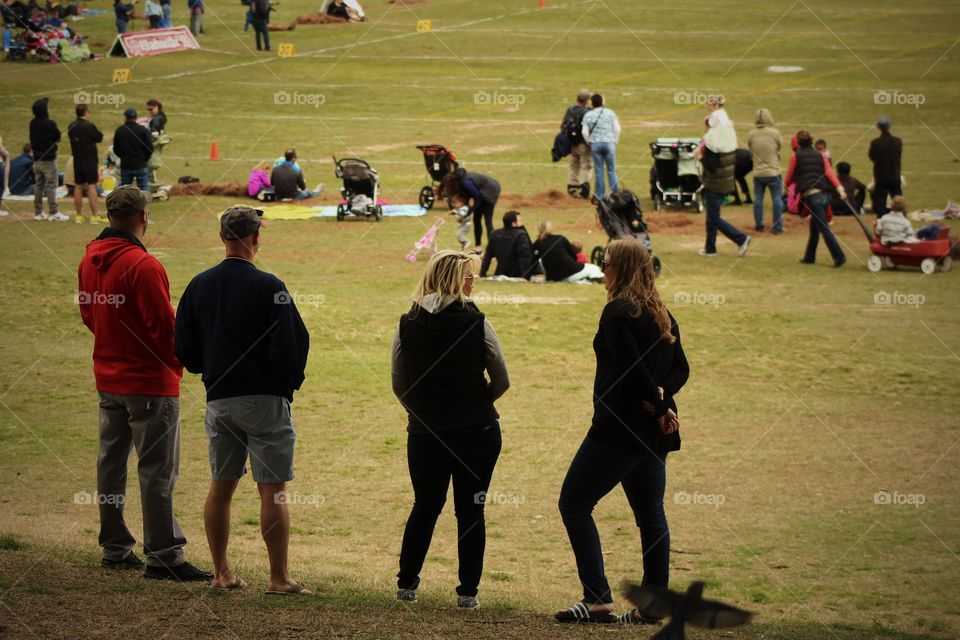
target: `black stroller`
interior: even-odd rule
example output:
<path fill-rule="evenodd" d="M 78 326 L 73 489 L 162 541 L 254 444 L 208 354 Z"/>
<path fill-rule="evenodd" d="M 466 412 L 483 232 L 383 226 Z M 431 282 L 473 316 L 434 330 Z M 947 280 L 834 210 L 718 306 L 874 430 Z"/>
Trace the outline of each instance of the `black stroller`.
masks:
<path fill-rule="evenodd" d="M 337 221 L 343 221 L 349 213 L 362 218 L 373 218 L 379 223 L 382 219 L 382 206 L 378 204 L 379 196 L 379 185 L 378 172 L 365 161 L 357 158 L 346 158 L 338 160 L 334 157 L 336 177 L 342 179 L 341 194 L 343 199 L 337 208 Z"/>
<path fill-rule="evenodd" d="M 705 210 L 701 195 L 701 164 L 693 155 L 700 142 L 698 138 L 659 138 L 650 145 L 654 163 L 650 174 L 651 196 L 656 212 L 667 206 L 688 207 L 696 207 L 700 214 Z"/>
<path fill-rule="evenodd" d="M 445 176 L 455 171 L 459 166 L 454 153 L 442 145 L 424 145 L 416 147 L 422 152 L 425 166 L 430 176 L 432 183 L 423 187 L 419 194 L 419 205 L 427 210 L 431 209 L 439 193 L 440 184 Z"/>
<path fill-rule="evenodd" d="M 628 239 L 635 239 L 641 242 L 651 255 L 655 275 L 660 275 L 661 263 L 658 257 L 654 256 L 649 231 L 644 221 L 639 199 L 633 191 L 617 189 L 611 192 L 598 201 L 597 208 L 597 216 L 600 223 L 608 235 L 609 240 Z M 591 253 L 591 262 L 600 266 L 605 252 L 605 246 L 595 246 Z"/>

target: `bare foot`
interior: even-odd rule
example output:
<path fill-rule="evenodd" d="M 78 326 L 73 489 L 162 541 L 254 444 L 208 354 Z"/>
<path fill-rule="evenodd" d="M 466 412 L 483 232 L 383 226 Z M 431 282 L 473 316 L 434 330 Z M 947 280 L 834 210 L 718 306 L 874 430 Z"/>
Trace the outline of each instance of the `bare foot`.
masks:
<path fill-rule="evenodd" d="M 218 590 L 228 591 L 244 589 L 248 587 L 247 583 L 237 576 L 231 573 L 223 576 L 215 577 L 211 583 L 211 588 Z"/>
<path fill-rule="evenodd" d="M 306 596 L 313 595 L 313 592 L 308 589 L 301 583 L 289 579 L 284 583 L 276 583 L 272 581 L 268 584 L 268 587 L 265 593 L 272 595 L 299 595 Z"/>

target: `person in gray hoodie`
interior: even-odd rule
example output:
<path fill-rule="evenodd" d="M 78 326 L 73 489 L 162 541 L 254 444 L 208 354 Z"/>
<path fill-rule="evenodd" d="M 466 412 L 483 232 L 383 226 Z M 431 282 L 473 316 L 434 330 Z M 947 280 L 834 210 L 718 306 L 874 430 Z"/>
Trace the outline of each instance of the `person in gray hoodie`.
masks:
<path fill-rule="evenodd" d="M 753 156 L 754 194 L 753 202 L 755 225 L 756 231 L 764 231 L 763 210 L 764 191 L 769 188 L 773 207 L 773 222 L 772 233 L 778 234 L 783 232 L 782 212 L 783 204 L 782 198 L 783 184 L 781 175 L 780 154 L 782 139 L 780 132 L 773 126 L 774 122 L 769 110 L 762 108 L 757 110 L 755 117 L 755 126 L 748 135 L 748 146 Z"/>

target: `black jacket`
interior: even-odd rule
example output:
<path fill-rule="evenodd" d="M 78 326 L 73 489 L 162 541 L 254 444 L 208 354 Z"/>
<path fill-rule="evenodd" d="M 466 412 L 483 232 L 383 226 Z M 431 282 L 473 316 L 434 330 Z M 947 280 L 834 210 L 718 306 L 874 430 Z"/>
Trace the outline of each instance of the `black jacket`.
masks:
<path fill-rule="evenodd" d="M 126 122 L 118 128 L 114 135 L 113 150 L 120 159 L 122 171 L 138 170 L 146 168 L 147 162 L 151 156 L 153 147 L 152 137 L 148 129 L 134 122 Z"/>
<path fill-rule="evenodd" d="M 29 137 L 35 162 L 55 160 L 57 156 L 58 144 L 61 137 L 61 133 L 55 122 L 50 119 L 48 113 L 48 98 L 43 98 L 33 103 L 32 110 L 35 117 L 31 120 L 29 127 Z"/>
<path fill-rule="evenodd" d="M 902 140 L 887 131 L 883 131 L 880 136 L 872 141 L 870 145 L 868 155 L 873 164 L 873 170 L 874 180 L 878 183 L 899 183 L 901 179 L 901 168 Z"/>
<path fill-rule="evenodd" d="M 543 265 L 546 279 L 550 281 L 561 281 L 582 270 L 583 266 L 577 260 L 577 251 L 563 235 L 550 235 L 543 239 L 536 241 L 533 245 L 534 258 L 540 260 Z"/>
<path fill-rule="evenodd" d="M 270 178 L 270 182 L 274 188 L 275 198 L 279 200 L 295 199 L 299 190 L 306 189 L 305 182 L 302 173 L 290 166 L 285 164 L 273 168 Z"/>
<path fill-rule="evenodd" d="M 408 432 L 413 434 L 478 429 L 491 425 L 498 418 L 484 373 L 485 367 L 484 315 L 471 303 L 453 303 L 437 314 L 432 314 L 414 305 L 409 313 L 400 318 L 399 333 L 406 379 L 414 381 L 401 400 L 408 413 Z"/>
<path fill-rule="evenodd" d="M 594 414 L 589 436 L 599 441 L 618 447 L 641 449 L 645 446 L 660 454 L 680 449 L 679 432 L 666 436 L 660 431 L 655 416 L 662 416 L 668 409 L 677 410 L 673 397 L 688 380 L 689 368 L 681 343 L 678 325 L 671 315 L 672 333 L 676 339 L 672 344 L 663 340 L 652 316 L 645 314 L 637 318 L 631 316 L 632 304 L 616 298 L 605 306 L 593 344 L 597 362 L 594 389 Z M 656 409 L 653 415 L 642 406 L 645 400 Z M 664 388 L 664 399 L 660 401 L 657 386 Z"/>
<path fill-rule="evenodd" d="M 292 401 L 294 390 L 299 389 L 304 379 L 309 346 L 309 334 L 294 303 L 283 282 L 273 275 L 259 270 L 250 262 L 237 258 L 227 258 L 218 265 L 195 276 L 181 296 L 176 316 L 175 349 L 177 357 L 188 371 L 202 374 L 208 401 L 244 395 L 279 395 Z"/>
<path fill-rule="evenodd" d="M 529 278 L 534 263 L 531 242 L 525 227 L 517 227 L 507 228 L 503 227 L 494 231 L 490 236 L 482 262 L 480 276 L 485 278 L 491 262 L 496 257 L 497 263 L 494 275 L 501 276 Z"/>
<path fill-rule="evenodd" d="M 268 20 L 269 14 L 272 9 L 270 0 L 252 0 L 251 6 L 252 18 L 258 20 Z"/>
<path fill-rule="evenodd" d="M 162 133 L 164 130 L 167 122 L 167 118 L 164 112 L 160 111 L 149 119 L 149 130 L 152 132 Z"/>
<path fill-rule="evenodd" d="M 103 141 L 103 135 L 95 125 L 87 120 L 78 118 L 68 126 L 68 137 L 70 141 L 72 154 L 75 166 L 88 166 L 97 167 L 99 163 L 97 144 Z"/>

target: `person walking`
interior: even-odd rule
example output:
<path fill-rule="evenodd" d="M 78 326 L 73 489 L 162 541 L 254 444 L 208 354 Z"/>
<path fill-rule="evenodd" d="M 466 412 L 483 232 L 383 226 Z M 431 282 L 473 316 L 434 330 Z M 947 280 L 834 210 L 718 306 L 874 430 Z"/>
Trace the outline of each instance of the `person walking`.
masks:
<path fill-rule="evenodd" d="M 68 221 L 69 217 L 59 212 L 56 197 L 59 176 L 56 159 L 61 133 L 55 122 L 49 117 L 48 108 L 49 99 L 45 97 L 33 102 L 32 111 L 34 116 L 29 125 L 30 144 L 33 152 L 33 170 L 35 181 L 34 194 L 34 220 L 49 220 L 61 222 Z M 46 196 L 49 215 L 43 213 L 43 200 Z"/>
<path fill-rule="evenodd" d="M 501 449 L 501 435 L 495 403 L 509 388 L 509 378 L 499 339 L 489 322 L 469 298 L 473 290 L 477 256 L 446 249 L 431 256 L 414 295 L 410 311 L 401 317 L 392 345 L 392 389 L 408 415 L 407 459 L 415 500 L 404 530 L 397 577 L 397 600 L 415 602 L 421 572 L 437 520 L 443 508 L 451 478 L 458 533 L 459 585 L 456 589 L 459 609 L 476 609 L 485 549 L 484 507 L 491 478 Z"/>
<path fill-rule="evenodd" d="M 79 223 L 85 222 L 82 212 L 84 195 L 86 193 L 90 209 L 90 223 L 100 223 L 108 221 L 98 216 L 98 199 L 97 186 L 99 182 L 99 158 L 97 146 L 103 139 L 103 134 L 89 119 L 90 111 L 87 104 L 78 104 L 75 109 L 77 119 L 69 125 L 67 131 L 70 142 L 73 161 L 75 220 Z"/>
<path fill-rule="evenodd" d="M 604 176 L 604 171 L 611 190 L 616 190 L 619 186 L 619 180 L 616 171 L 616 149 L 621 133 L 621 127 L 617 116 L 614 111 L 606 107 L 603 96 L 595 93 L 591 98 L 592 109 L 583 116 L 581 131 L 584 142 L 589 145 L 591 152 L 596 185 L 594 199 L 599 200 L 605 195 L 606 187 Z"/>
<path fill-rule="evenodd" d="M 872 209 L 878 218 L 888 212 L 887 199 L 902 194 L 901 162 L 902 152 L 902 140 L 891 133 L 892 122 L 889 117 L 883 115 L 878 119 L 876 126 L 880 132 L 880 136 L 871 141 L 868 153 L 869 158 L 873 163 L 873 178 L 874 186 L 872 194 Z"/>
<path fill-rule="evenodd" d="M 577 95 L 576 102 L 566 109 L 560 128 L 566 133 L 570 143 L 570 152 L 569 169 L 567 190 L 569 195 L 586 199 L 590 196 L 590 177 L 593 167 L 590 145 L 584 140 L 582 128 L 584 115 L 589 111 L 591 94 L 587 89 L 581 89 Z"/>
<path fill-rule="evenodd" d="M 446 198 L 458 198 L 468 205 L 468 213 L 473 215 L 474 234 L 476 251 L 480 249 L 482 240 L 483 228 L 487 230 L 488 243 L 494 232 L 493 223 L 494 212 L 501 190 L 500 182 L 488 175 L 467 171 L 461 167 L 444 177 L 440 187 Z"/>
<path fill-rule="evenodd" d="M 814 264 L 816 257 L 816 252 L 820 235 L 822 235 L 836 267 L 842 266 L 846 261 L 844 253 L 828 224 L 826 211 L 833 199 L 832 193 L 835 189 L 841 200 L 847 200 L 847 194 L 842 184 L 834 173 L 829 160 L 813 147 L 813 139 L 808 131 L 799 131 L 796 137 L 798 145 L 797 151 L 791 156 L 785 180 L 786 185 L 795 184 L 795 190 L 801 199 L 801 207 L 806 206 L 810 213 L 809 236 L 804 256 L 800 261 L 805 264 Z"/>
<path fill-rule="evenodd" d="M 99 545 L 103 548 L 101 566 L 114 569 L 141 569 L 145 563 L 132 551 L 136 541 L 125 523 L 124 512 L 130 450 L 136 449 L 143 519 L 143 547 L 147 559 L 144 578 L 183 581 L 208 581 L 213 577 L 186 561 L 182 550 L 187 541 L 174 513 L 173 496 L 179 469 L 180 431 L 179 386 L 183 368 L 174 353 L 174 313 L 170 302 L 168 277 L 161 263 L 147 251 L 142 242 L 149 224 L 146 195 L 135 187 L 126 185 L 111 192 L 106 201 L 109 225 L 89 244 L 79 266 L 77 300 L 82 321 L 94 336 L 93 365 L 99 399 L 99 452 L 97 460 L 97 503 L 100 514 Z"/>
<path fill-rule="evenodd" d="M 269 21 L 269 13 L 273 10 L 270 0 L 252 0 L 251 8 L 252 16 L 252 24 L 255 34 L 256 48 L 258 51 L 262 50 L 271 51 L 269 37 L 268 23 Z"/>
<path fill-rule="evenodd" d="M 772 202 L 773 216 L 772 234 L 780 234 L 785 230 L 782 219 L 783 197 L 783 184 L 781 178 L 780 153 L 782 146 L 782 136 L 774 126 L 774 121 L 769 110 L 762 108 L 757 110 L 755 117 L 755 127 L 748 135 L 748 147 L 753 157 L 753 177 L 754 188 L 753 211 L 756 231 L 761 232 L 765 230 L 763 211 L 763 203 L 765 190 L 769 189 Z"/>
<path fill-rule="evenodd" d="M 662 301 L 656 287 L 652 259 L 641 243 L 631 240 L 617 240 L 608 244 L 603 262 L 607 299 L 593 344 L 597 362 L 594 384 L 592 425 L 570 465 L 560 492 L 559 509 L 572 547 L 583 592 L 583 600 L 554 616 L 559 622 L 584 622 L 652 624 L 658 621 L 651 613 L 634 609 L 618 617 L 613 614 L 612 592 L 606 577 L 600 538 L 592 514 L 596 504 L 619 484 L 623 487 L 641 535 L 644 586 L 668 587 L 670 536 L 663 505 L 668 452 L 680 450 L 679 418 L 674 398 L 689 378 L 689 367 L 681 344 L 679 326 Z"/>
<path fill-rule="evenodd" d="M 137 123 L 137 113 L 135 109 L 129 108 L 124 111 L 125 123 L 117 128 L 114 135 L 113 150 L 120 160 L 121 185 L 131 184 L 135 182 L 141 191 L 149 192 L 147 164 L 152 154 L 153 146 L 152 136 L 147 128 Z"/>
<path fill-rule="evenodd" d="M 176 316 L 175 353 L 188 371 L 202 375 L 207 402 L 205 423 L 212 479 L 204 510 L 204 522 L 214 566 L 213 588 L 231 590 L 248 586 L 233 571 L 227 552 L 230 529 L 230 508 L 237 485 L 245 473 L 248 454 L 260 497 L 260 524 L 271 567 L 266 594 L 312 595 L 311 591 L 291 577 L 288 566 L 290 524 L 285 485 L 294 478 L 293 458 L 296 436 L 290 408 L 294 394 L 304 382 L 310 337 L 286 285 L 276 276 L 259 270 L 253 263 L 259 250 L 263 211 L 244 206 L 228 208 L 220 218 L 220 235 L 227 257 L 216 266 L 194 276 L 181 297 Z"/>
<path fill-rule="evenodd" d="M 706 235 L 704 248 L 698 251 L 700 256 L 717 257 L 716 240 L 718 231 L 738 246 L 738 257 L 745 255 L 752 238 L 742 232 L 732 224 L 721 218 L 721 209 L 725 195 L 735 190 L 736 136 L 733 123 L 726 114 L 722 97 L 711 96 L 706 105 L 710 114 L 705 121 L 705 132 L 703 141 L 694 154 L 701 162 L 703 168 L 701 197 L 704 201 L 706 213 L 705 220 Z"/>

